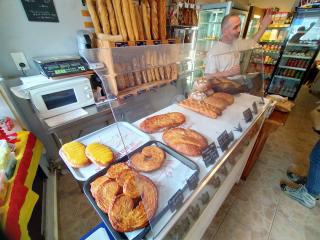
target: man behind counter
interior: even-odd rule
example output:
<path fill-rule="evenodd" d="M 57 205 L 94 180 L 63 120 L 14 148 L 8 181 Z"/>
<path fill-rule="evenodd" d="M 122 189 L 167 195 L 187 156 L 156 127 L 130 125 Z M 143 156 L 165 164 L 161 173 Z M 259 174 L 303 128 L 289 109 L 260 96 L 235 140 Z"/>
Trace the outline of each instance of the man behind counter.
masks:
<path fill-rule="evenodd" d="M 241 74 L 240 73 L 240 51 L 247 50 L 256 46 L 257 43 L 268 26 L 272 21 L 272 13 L 271 9 L 268 9 L 262 21 L 261 22 L 260 27 L 253 39 L 239 39 L 241 25 L 241 21 L 238 15 L 234 14 L 226 15 L 223 19 L 221 23 L 221 37 L 208 52 L 206 60 L 205 75 L 207 78 L 218 77 L 229 77 Z"/>

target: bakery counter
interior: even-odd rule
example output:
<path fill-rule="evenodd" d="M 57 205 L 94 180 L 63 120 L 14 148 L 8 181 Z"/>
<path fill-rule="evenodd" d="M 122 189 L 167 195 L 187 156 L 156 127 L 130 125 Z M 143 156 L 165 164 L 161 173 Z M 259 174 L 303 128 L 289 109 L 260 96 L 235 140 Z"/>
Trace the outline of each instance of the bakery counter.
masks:
<path fill-rule="evenodd" d="M 184 108 L 176 104 L 171 105 L 151 115 L 151 116 L 170 112 L 178 112 L 183 113 L 186 117 L 186 122 L 181 126 L 185 128 L 191 128 L 200 133 L 207 139 L 209 144 L 215 143 L 217 147 L 220 146 L 217 140 L 220 134 L 225 130 L 230 134 L 232 131 L 234 139 L 229 145 L 227 150 L 222 151 L 222 149 L 218 147 L 219 157 L 215 160 L 213 164 L 206 165 L 202 157 L 190 157 L 200 168 L 198 187 L 193 192 L 189 191 L 185 198 L 182 207 L 174 212 L 167 212 L 156 225 L 152 226 L 152 230 L 147 236 L 147 238 L 165 239 L 197 239 L 203 234 L 234 184 L 239 180 L 242 172 L 251 152 L 259 131 L 264 121 L 272 109 L 271 104 L 267 101 L 262 103 L 260 98 L 247 94 L 240 94 L 235 96 L 235 102 L 225 110 L 221 116 L 214 120 L 206 117 Z M 256 102 L 258 111 L 253 117 L 252 121 L 246 122 L 242 114 L 246 109 L 251 108 L 254 102 Z M 162 133 L 155 133 L 150 134 L 152 139 L 163 142 Z M 133 124 L 138 127 L 144 118 Z M 242 132 L 238 127 L 242 127 Z"/>

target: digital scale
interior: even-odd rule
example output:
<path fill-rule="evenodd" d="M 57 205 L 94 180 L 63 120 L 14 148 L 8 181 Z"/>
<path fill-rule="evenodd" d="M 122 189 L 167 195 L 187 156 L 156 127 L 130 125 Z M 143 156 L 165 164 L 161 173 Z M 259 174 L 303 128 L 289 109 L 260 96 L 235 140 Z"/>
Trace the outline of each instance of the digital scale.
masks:
<path fill-rule="evenodd" d="M 89 71 L 89 67 L 85 60 L 84 60 L 79 56 L 61 56 L 57 57 L 39 57 L 33 58 L 34 61 L 39 69 L 41 73 L 41 74 L 49 78 L 54 78 L 65 77 L 68 75 L 82 74 L 88 71 Z"/>

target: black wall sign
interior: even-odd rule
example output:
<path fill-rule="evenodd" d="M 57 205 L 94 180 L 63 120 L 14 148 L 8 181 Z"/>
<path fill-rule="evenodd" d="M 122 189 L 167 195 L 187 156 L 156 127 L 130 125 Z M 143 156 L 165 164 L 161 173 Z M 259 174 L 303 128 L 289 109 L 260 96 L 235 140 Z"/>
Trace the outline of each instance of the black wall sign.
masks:
<path fill-rule="evenodd" d="M 29 21 L 44 22 L 59 22 L 58 16 L 55 8 L 53 0 L 21 0 L 23 6 Z"/>
<path fill-rule="evenodd" d="M 219 152 L 218 154 L 217 148 L 214 142 L 213 141 L 202 153 L 203 160 L 205 163 L 206 167 L 207 167 L 212 164 L 214 164 L 216 159 L 219 157 Z"/>
<path fill-rule="evenodd" d="M 243 115 L 246 123 L 250 122 L 251 120 L 252 122 L 253 116 L 253 115 L 250 108 L 249 108 L 247 109 L 243 112 Z"/>

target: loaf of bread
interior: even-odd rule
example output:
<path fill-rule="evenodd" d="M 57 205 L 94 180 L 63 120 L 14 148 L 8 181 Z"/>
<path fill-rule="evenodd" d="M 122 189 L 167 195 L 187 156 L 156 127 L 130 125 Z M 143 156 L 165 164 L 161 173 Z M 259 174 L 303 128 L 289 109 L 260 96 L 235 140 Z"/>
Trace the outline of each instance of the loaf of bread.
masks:
<path fill-rule="evenodd" d="M 122 36 L 124 41 L 126 41 L 128 40 L 128 36 L 124 20 L 121 8 L 121 1 L 119 0 L 112 0 L 114 10 L 117 24 L 117 26 L 119 30 L 120 35 Z"/>
<path fill-rule="evenodd" d="M 229 105 L 227 101 L 222 98 L 216 97 L 213 95 L 210 96 L 204 99 L 204 103 L 205 102 L 217 108 L 221 111 L 222 111 Z"/>
<path fill-rule="evenodd" d="M 158 115 L 147 118 L 142 122 L 141 122 L 140 126 L 139 126 L 142 131 L 149 133 L 153 133 L 164 130 L 170 128 L 179 126 L 185 122 L 185 117 L 182 113 L 176 112 L 170 112 L 172 113 L 162 114 Z"/>
<path fill-rule="evenodd" d="M 151 16 L 150 14 L 151 20 L 151 30 L 152 36 L 154 40 L 158 40 L 159 38 L 159 37 L 158 14 L 157 2 L 154 0 L 149 0 L 149 1 L 151 8 Z"/>
<path fill-rule="evenodd" d="M 95 6 L 93 0 L 87 0 L 86 2 L 88 9 L 90 15 L 92 20 L 95 32 L 96 33 L 102 33 L 102 30 L 100 24 L 99 18 L 97 14 Z"/>
<path fill-rule="evenodd" d="M 107 7 L 104 0 L 96 0 L 96 5 L 97 11 L 100 21 L 102 27 L 103 33 L 108 34 L 112 33 L 111 32 L 111 28 L 110 26 L 108 12 Z"/>
<path fill-rule="evenodd" d="M 135 41 L 136 40 L 135 37 L 132 24 L 132 21 L 130 13 L 130 8 L 129 1 L 132 1 L 130 0 L 121 0 L 121 2 L 122 12 L 126 28 L 129 40 L 131 41 Z"/>
<path fill-rule="evenodd" d="M 107 8 L 109 19 L 110 26 L 111 30 L 111 34 L 114 35 L 118 35 L 118 30 L 115 14 L 112 2 L 111 0 L 105 0 L 105 1 Z"/>
<path fill-rule="evenodd" d="M 199 133 L 191 129 L 178 128 L 175 128 L 165 131 L 162 137 L 164 142 L 169 146 L 179 152 L 185 155 L 190 156 L 198 156 L 202 154 L 202 152 L 208 145 L 207 139 Z"/>
<path fill-rule="evenodd" d="M 145 40 L 144 27 L 142 17 L 142 10 L 141 6 L 137 5 L 136 4 L 135 8 L 137 27 L 139 36 L 138 40 Z"/>
<path fill-rule="evenodd" d="M 211 84 L 214 91 L 219 92 L 223 92 L 232 94 L 236 94 L 242 92 L 243 90 L 241 84 L 238 83 L 238 82 L 230 80 L 226 78 L 215 78 L 211 80 Z"/>
<path fill-rule="evenodd" d="M 162 40 L 166 39 L 166 0 L 158 0 L 158 17 L 159 31 L 160 39 Z"/>
<path fill-rule="evenodd" d="M 133 1 L 134 0 L 128 0 L 129 6 L 130 17 L 132 25 L 133 32 L 134 34 L 135 40 L 139 40 L 140 39 L 138 29 L 137 23 L 137 19 L 136 15 L 135 8 Z"/>
<path fill-rule="evenodd" d="M 234 98 L 231 94 L 220 92 L 215 92 L 217 93 L 213 93 L 212 97 L 215 98 L 221 99 L 227 103 L 229 105 L 233 104 L 234 102 Z"/>
<path fill-rule="evenodd" d="M 183 107 L 191 110 L 213 119 L 217 118 L 220 114 L 221 116 L 221 110 L 211 105 L 204 102 L 194 100 L 189 98 L 190 99 L 186 99 L 180 102 L 179 105 Z"/>
<path fill-rule="evenodd" d="M 152 39 L 151 35 L 150 20 L 150 15 L 151 11 L 150 10 L 150 6 L 148 0 L 143 0 L 141 4 L 142 10 L 142 16 L 143 20 L 144 28 L 145 35 L 147 40 L 151 40 Z"/>

